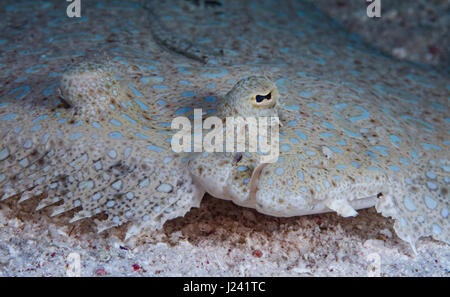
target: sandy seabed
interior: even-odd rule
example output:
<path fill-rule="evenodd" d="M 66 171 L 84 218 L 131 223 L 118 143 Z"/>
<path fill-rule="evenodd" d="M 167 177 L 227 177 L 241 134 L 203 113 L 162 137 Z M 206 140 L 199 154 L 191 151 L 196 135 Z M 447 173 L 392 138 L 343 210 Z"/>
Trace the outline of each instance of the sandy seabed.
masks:
<path fill-rule="evenodd" d="M 58 218 L 49 218 L 49 211 L 32 212 L 38 201 L 30 201 L 17 207 L 15 201 L 1 204 L 0 217 L 0 276 L 60 276 L 71 275 L 73 266 L 71 259 L 80 257 L 80 276 L 307 276 L 357 276 L 378 275 L 376 262 L 380 263 L 379 276 L 447 276 L 450 265 L 450 250 L 446 244 L 428 238 L 422 239 L 417 243 L 417 256 L 408 244 L 395 235 L 392 221 L 381 216 L 372 208 L 360 211 L 356 218 L 343 218 L 333 213 L 291 218 L 275 218 L 260 214 L 253 210 L 236 206 L 232 203 L 206 196 L 199 208 L 193 209 L 184 217 L 167 222 L 162 230 L 146 234 L 128 242 L 123 241 L 126 231 L 126 226 L 97 234 L 90 220 L 69 225 L 65 223 L 70 217 L 70 213 Z"/>

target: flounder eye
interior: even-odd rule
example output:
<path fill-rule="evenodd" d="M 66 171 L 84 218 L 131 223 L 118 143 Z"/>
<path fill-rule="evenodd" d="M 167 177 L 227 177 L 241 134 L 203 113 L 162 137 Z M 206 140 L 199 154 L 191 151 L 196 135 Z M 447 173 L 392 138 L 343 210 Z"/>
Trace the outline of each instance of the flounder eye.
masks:
<path fill-rule="evenodd" d="M 256 97 L 255 98 L 257 103 L 260 103 L 264 101 L 265 100 L 271 100 L 272 94 L 272 92 L 270 92 L 266 95 L 256 95 Z"/>

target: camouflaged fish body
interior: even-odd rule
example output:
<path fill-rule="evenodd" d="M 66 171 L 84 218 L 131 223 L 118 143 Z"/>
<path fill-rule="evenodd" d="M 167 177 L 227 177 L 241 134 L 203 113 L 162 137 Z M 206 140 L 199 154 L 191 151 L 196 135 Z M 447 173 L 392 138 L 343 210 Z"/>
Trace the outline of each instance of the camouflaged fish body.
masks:
<path fill-rule="evenodd" d="M 42 195 L 38 209 L 55 204 L 55 215 L 74 209 L 78 210 L 72 221 L 105 213 L 108 219 L 97 221 L 99 231 L 131 221 L 129 236 L 139 233 L 143 228 L 159 228 L 166 220 L 183 215 L 192 207 L 198 206 L 205 192 L 273 216 L 292 216 L 334 211 L 343 216 L 355 216 L 357 209 L 375 206 L 378 212 L 395 219 L 395 229 L 400 238 L 414 244 L 419 237 L 430 236 L 449 243 L 448 207 L 449 162 L 448 75 L 391 59 L 368 47 L 354 36 L 349 36 L 331 21 L 309 6 L 297 1 L 224 2 L 220 8 L 200 9 L 185 1 L 164 1 L 145 4 L 158 23 L 154 43 L 148 44 L 149 54 L 122 50 L 110 52 L 115 58 L 102 64 L 84 63 L 67 70 L 61 80 L 59 105 L 50 107 L 28 97 L 15 100 L 22 88 L 7 90 L 0 106 L 1 161 L 0 184 L 3 199 L 20 195 L 20 201 Z M 170 140 L 175 131 L 169 128 L 174 117 L 183 115 L 193 119 L 193 108 L 201 108 L 208 117 L 278 115 L 280 119 L 279 159 L 276 163 L 260 164 L 257 154 L 216 153 L 202 154 L 187 153 L 178 154 L 171 151 Z M 269 91 L 277 95 L 263 110 L 254 104 L 255 95 L 266 96 Z"/>

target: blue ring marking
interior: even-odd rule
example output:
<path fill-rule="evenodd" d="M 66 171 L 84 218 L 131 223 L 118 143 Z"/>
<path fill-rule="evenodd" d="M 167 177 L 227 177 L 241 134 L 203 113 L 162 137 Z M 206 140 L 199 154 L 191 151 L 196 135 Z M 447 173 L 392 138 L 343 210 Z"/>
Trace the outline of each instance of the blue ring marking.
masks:
<path fill-rule="evenodd" d="M 428 171 L 427 173 L 426 171 L 426 176 L 431 179 L 435 179 L 436 178 L 436 174 L 434 172 Z"/>
<path fill-rule="evenodd" d="M 312 96 L 310 95 L 313 95 L 314 92 L 310 91 L 303 91 L 299 93 L 300 95 L 300 96 L 308 98 Z M 312 107 L 313 107 L 314 109 L 314 106 L 309 105 Z M 315 107 L 316 108 L 320 108 L 316 105 L 318 107 Z"/>
<path fill-rule="evenodd" d="M 407 166 L 409 166 L 410 162 L 409 164 L 409 161 L 403 158 L 399 158 L 400 161 Z"/>
<path fill-rule="evenodd" d="M 48 115 L 43 115 L 41 116 L 40 116 L 36 118 L 31 122 L 34 124 L 35 124 L 40 121 L 43 120 L 47 119 L 48 117 Z"/>
<path fill-rule="evenodd" d="M 184 85 L 192 85 L 192 82 L 185 80 L 179 80 L 178 83 Z"/>
<path fill-rule="evenodd" d="M 428 131 L 435 132 L 437 132 L 436 131 L 433 125 L 420 119 L 417 119 L 407 115 L 403 115 L 399 117 L 407 121 L 416 122 L 417 122 L 425 126 L 424 129 Z"/>
<path fill-rule="evenodd" d="M 200 75 L 202 76 L 214 78 L 221 77 L 227 74 L 228 73 L 226 69 L 222 68 L 208 67 L 203 67 L 200 69 L 211 70 L 220 70 L 220 72 L 218 73 L 201 73 Z"/>
<path fill-rule="evenodd" d="M 168 86 L 164 85 L 153 85 L 152 88 L 156 90 L 167 90 L 168 88 Z"/>
<path fill-rule="evenodd" d="M 379 91 L 383 93 L 385 95 L 389 95 L 395 97 L 399 99 L 407 102 L 417 104 L 422 99 L 418 97 L 409 93 L 398 89 L 385 86 L 377 85 L 375 85 L 374 88 Z"/>
<path fill-rule="evenodd" d="M 37 124 L 39 125 L 36 125 L 31 128 L 30 129 L 31 132 L 36 132 L 40 130 L 41 129 L 41 125 Z"/>
<path fill-rule="evenodd" d="M 22 86 L 14 89 L 9 92 L 8 95 L 11 95 L 19 91 L 21 91 L 23 92 L 14 99 L 16 100 L 20 100 L 24 98 L 31 90 L 30 86 L 26 85 L 27 86 Z"/>
<path fill-rule="evenodd" d="M 297 126 L 298 125 L 296 121 L 290 121 L 286 123 L 288 124 L 286 125 L 291 126 Z"/>
<path fill-rule="evenodd" d="M 339 111 L 343 108 L 347 106 L 347 103 L 339 103 L 335 105 L 334 106 L 334 110 L 335 108 L 338 112 Z"/>
<path fill-rule="evenodd" d="M 69 138 L 71 141 L 77 140 L 78 139 L 82 137 L 82 133 L 80 132 L 74 132 L 76 133 L 72 133 Z"/>
<path fill-rule="evenodd" d="M 153 145 L 146 146 L 147 149 L 158 152 L 164 151 L 164 148 L 159 147 L 154 145 Z"/>
<path fill-rule="evenodd" d="M 344 128 L 342 128 L 343 133 L 344 132 L 348 135 L 355 138 L 362 138 L 360 134 L 358 133 L 353 132 L 348 130 Z"/>
<path fill-rule="evenodd" d="M 70 24 L 73 25 L 83 22 L 87 21 L 88 19 L 87 17 L 83 16 L 79 18 L 75 18 L 71 19 L 68 20 L 67 16 L 63 16 L 65 17 L 60 17 L 56 18 L 51 21 L 50 20 L 47 24 L 48 27 L 53 27 L 67 25 L 67 21 L 68 23 L 70 20 Z"/>
<path fill-rule="evenodd" d="M 430 189 L 435 190 L 437 189 L 437 185 L 435 184 L 436 183 L 430 182 L 428 180 L 427 185 Z"/>
<path fill-rule="evenodd" d="M 275 172 L 276 172 L 277 175 L 282 175 L 284 173 L 284 169 L 280 167 L 278 168 L 277 168 Z"/>
<path fill-rule="evenodd" d="M 433 149 L 439 151 L 441 151 L 441 148 L 439 146 L 432 144 L 426 143 L 422 143 L 422 145 L 426 150 L 430 150 Z"/>
<path fill-rule="evenodd" d="M 126 114 L 122 113 L 121 116 L 133 124 L 137 124 L 137 122 Z"/>
<path fill-rule="evenodd" d="M 434 209 L 436 208 L 438 204 L 437 201 L 436 201 L 430 197 L 426 195 L 425 194 L 424 198 L 426 206 L 430 209 Z"/>
<path fill-rule="evenodd" d="M 347 145 L 346 144 L 346 143 L 344 139 L 340 139 L 340 141 L 336 141 L 336 145 L 337 144 L 341 146 Z"/>
<path fill-rule="evenodd" d="M 112 131 L 114 132 L 109 133 L 109 137 L 117 139 L 122 138 L 122 134 L 121 133 L 117 131 Z"/>
<path fill-rule="evenodd" d="M 144 95 L 138 91 L 133 85 L 129 84 L 128 85 L 129 87 L 133 92 L 136 96 L 141 97 Z"/>
<path fill-rule="evenodd" d="M 16 3 L 9 5 L 6 7 L 6 11 L 14 12 L 21 11 L 34 11 L 37 9 L 46 9 L 52 6 L 50 2 L 47 2 L 25 1 L 27 2 L 17 3 Z M 36 4 L 40 4 L 38 8 L 35 8 Z"/>
<path fill-rule="evenodd" d="M 122 125 L 121 122 L 115 119 L 111 119 L 110 122 L 112 124 L 116 126 L 121 126 Z"/>
<path fill-rule="evenodd" d="M 331 133 L 321 133 L 320 135 L 325 138 L 327 139 L 331 137 L 334 137 L 335 135 Z"/>
<path fill-rule="evenodd" d="M 167 101 L 163 100 L 164 99 L 160 99 L 156 101 L 158 105 L 163 106 L 167 105 Z"/>
<path fill-rule="evenodd" d="M 348 119 L 352 122 L 363 120 L 369 118 L 370 114 L 367 110 L 359 106 L 354 106 L 353 108 L 357 109 L 363 112 L 362 113 L 360 116 L 351 117 Z"/>
<path fill-rule="evenodd" d="M 382 172 L 383 170 L 381 168 L 377 167 L 369 167 L 368 170 L 373 171 L 378 171 Z"/>
<path fill-rule="evenodd" d="M 433 223 L 432 228 L 433 233 L 438 234 L 438 235 L 442 233 L 442 230 L 440 226 L 436 224 L 434 224 Z"/>
<path fill-rule="evenodd" d="M 291 148 L 292 147 L 288 144 L 282 144 L 280 147 L 281 150 L 285 152 L 289 151 Z"/>
<path fill-rule="evenodd" d="M 47 133 L 48 134 L 46 134 L 42 137 L 41 144 L 46 144 L 48 141 L 51 135 Z"/>
<path fill-rule="evenodd" d="M 192 110 L 192 108 L 190 107 L 184 107 L 179 109 L 173 114 L 177 115 L 184 114 Z"/>
<path fill-rule="evenodd" d="M 40 71 L 40 69 L 43 69 L 49 67 L 45 64 L 38 64 L 40 65 L 35 65 L 26 69 L 25 72 L 26 73 L 30 74 L 31 73 L 35 73 Z"/>
<path fill-rule="evenodd" d="M 96 4 L 96 7 L 99 8 L 104 8 L 110 10 L 110 9 L 127 10 L 134 10 L 139 9 L 142 7 L 140 5 L 136 3 L 132 3 L 124 1 L 103 1 L 105 2 L 100 2 Z"/>
<path fill-rule="evenodd" d="M 338 148 L 332 146 L 328 146 L 329 149 L 337 153 L 342 154 L 343 154 L 343 151 Z"/>
<path fill-rule="evenodd" d="M 213 103 L 217 101 L 217 97 L 213 96 L 207 96 L 203 99 L 206 101 L 210 103 Z"/>
<path fill-rule="evenodd" d="M 170 127 L 171 125 L 171 123 L 165 122 L 159 122 L 158 125 L 162 127 Z"/>
<path fill-rule="evenodd" d="M 20 55 L 26 55 L 41 54 L 46 52 L 49 50 L 46 48 L 38 48 L 36 49 L 31 49 L 23 50 L 17 53 Z"/>
<path fill-rule="evenodd" d="M 295 144 L 299 144 L 300 143 L 298 139 L 293 137 L 289 138 L 290 141 Z"/>
<path fill-rule="evenodd" d="M 284 83 L 285 83 L 286 80 L 290 81 L 288 80 L 290 79 L 285 78 L 281 78 L 277 80 L 276 83 L 278 85 L 280 93 L 281 92 L 286 92 L 287 90 L 287 89 Z"/>
<path fill-rule="evenodd" d="M 15 120 L 13 119 L 17 118 L 17 114 L 13 113 L 9 114 L 7 114 L 1 117 L 0 120 Z"/>
<path fill-rule="evenodd" d="M 183 92 L 182 95 L 184 97 L 190 97 L 195 96 L 196 93 L 193 91 L 186 91 L 188 92 Z"/>
<path fill-rule="evenodd" d="M 367 156 L 368 156 L 374 161 L 379 164 L 380 162 L 375 158 L 379 156 L 377 154 L 373 152 L 368 150 L 368 151 L 365 152 Z"/>
<path fill-rule="evenodd" d="M 136 136 L 144 139 L 148 139 L 148 136 L 140 133 L 138 132 L 135 133 Z"/>
<path fill-rule="evenodd" d="M 305 152 L 308 156 L 312 156 L 316 155 L 316 152 L 308 150 Z"/>
<path fill-rule="evenodd" d="M 150 110 L 149 109 L 149 107 L 145 104 L 136 98 L 134 98 L 134 100 L 138 106 L 146 111 Z"/>
<path fill-rule="evenodd" d="M 307 137 L 305 134 L 303 134 L 300 130 L 296 130 L 294 131 L 301 139 L 306 141 Z"/>
<path fill-rule="evenodd" d="M 389 166 L 389 169 L 393 171 L 400 171 L 400 168 L 394 165 L 390 165 L 392 166 Z"/>
<path fill-rule="evenodd" d="M 404 204 L 406 208 L 410 211 L 415 211 L 417 208 L 413 201 L 412 200 L 409 196 L 406 196 L 404 200 Z"/>
<path fill-rule="evenodd" d="M 318 116 L 321 117 L 323 117 L 325 115 L 319 112 L 315 111 L 313 113 Z"/>
<path fill-rule="evenodd" d="M 44 96 L 48 96 L 52 94 L 54 90 L 54 88 L 58 86 L 59 84 L 60 83 L 55 83 L 46 88 L 43 92 Z"/>
<path fill-rule="evenodd" d="M 371 150 L 372 149 L 378 152 L 383 156 L 387 156 L 389 155 L 387 151 L 390 150 L 387 147 L 379 145 L 375 146 L 371 146 Z"/>
<path fill-rule="evenodd" d="M 427 78 L 420 76 L 412 74 L 407 74 L 406 77 L 411 80 L 412 80 L 416 83 L 422 86 L 428 87 L 431 88 L 435 88 L 435 86 L 433 84 L 429 83 Z"/>
<path fill-rule="evenodd" d="M 322 125 L 327 128 L 334 130 L 335 130 L 335 127 L 327 122 L 322 122 Z"/>
<path fill-rule="evenodd" d="M 157 69 L 158 68 L 154 65 L 145 65 L 147 66 L 141 65 L 137 65 L 141 70 L 146 71 L 153 71 L 151 72 L 156 74 L 160 72 L 159 71 L 155 69 Z M 123 60 L 122 59 L 121 63 L 128 64 L 129 64 L 129 63 Z"/>
<path fill-rule="evenodd" d="M 73 33 L 67 33 L 54 35 L 46 40 L 47 43 L 59 43 L 66 42 L 66 41 L 74 39 L 74 37 L 78 37 L 79 40 L 88 41 L 98 41 L 104 39 L 104 36 L 100 35 L 92 36 L 88 33 L 84 32 L 77 32 Z"/>
<path fill-rule="evenodd" d="M 292 111 L 298 111 L 299 109 L 299 105 L 295 104 L 291 105 L 293 106 L 283 105 L 284 109 L 285 108 Z"/>
<path fill-rule="evenodd" d="M 431 105 L 431 107 L 437 110 L 441 111 L 446 110 L 446 106 L 445 108 L 442 104 L 436 102 L 432 102 Z"/>
<path fill-rule="evenodd" d="M 417 152 L 417 148 L 415 148 L 415 149 L 411 151 L 411 154 L 414 159 L 418 159 L 419 157 L 418 153 Z"/>
<path fill-rule="evenodd" d="M 402 139 L 395 135 L 390 135 L 389 137 L 392 143 L 398 148 L 400 148 L 399 142 L 400 144 L 402 141 Z"/>
<path fill-rule="evenodd" d="M 185 74 L 192 74 L 192 72 L 187 70 L 182 67 L 179 67 L 177 70 L 182 73 Z"/>

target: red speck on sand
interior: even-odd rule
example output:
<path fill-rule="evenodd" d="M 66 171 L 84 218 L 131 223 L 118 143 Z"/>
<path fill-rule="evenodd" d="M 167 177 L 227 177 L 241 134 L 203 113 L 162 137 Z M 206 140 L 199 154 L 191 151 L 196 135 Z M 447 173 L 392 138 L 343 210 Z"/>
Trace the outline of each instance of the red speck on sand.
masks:
<path fill-rule="evenodd" d="M 252 255 L 259 258 L 262 257 L 263 253 L 259 250 L 254 250 L 252 253 Z"/>
<path fill-rule="evenodd" d="M 437 55 L 439 52 L 439 51 L 438 47 L 432 45 L 428 47 L 429 52 L 433 55 Z"/>
<path fill-rule="evenodd" d="M 133 264 L 132 266 L 135 272 L 136 271 L 140 269 L 142 268 L 137 264 Z"/>
<path fill-rule="evenodd" d="M 107 272 L 103 269 L 97 269 L 95 272 L 96 275 L 99 276 L 103 276 L 107 274 Z"/>

